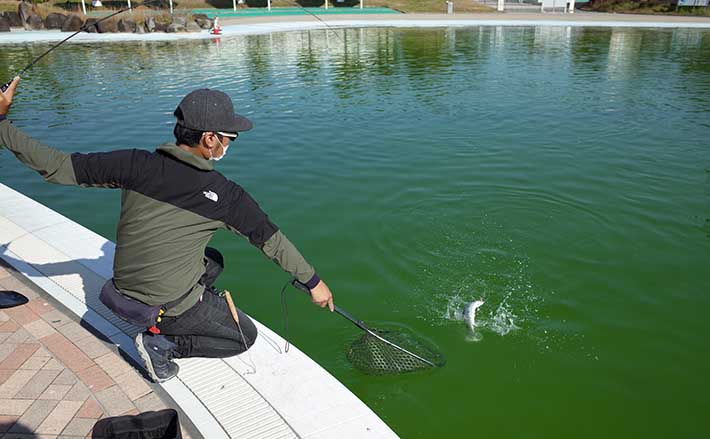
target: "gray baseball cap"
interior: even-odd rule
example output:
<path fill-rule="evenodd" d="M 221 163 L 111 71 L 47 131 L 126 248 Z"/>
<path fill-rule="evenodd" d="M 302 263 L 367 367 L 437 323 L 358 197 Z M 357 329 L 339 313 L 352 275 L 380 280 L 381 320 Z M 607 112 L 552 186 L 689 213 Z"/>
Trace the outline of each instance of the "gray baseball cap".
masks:
<path fill-rule="evenodd" d="M 235 113 L 232 101 L 228 95 L 220 91 L 208 89 L 198 89 L 185 96 L 176 109 L 174 114 L 178 119 L 178 123 L 186 128 L 204 132 L 211 132 L 236 133 L 250 130 L 253 126 L 252 122 L 245 117 Z"/>

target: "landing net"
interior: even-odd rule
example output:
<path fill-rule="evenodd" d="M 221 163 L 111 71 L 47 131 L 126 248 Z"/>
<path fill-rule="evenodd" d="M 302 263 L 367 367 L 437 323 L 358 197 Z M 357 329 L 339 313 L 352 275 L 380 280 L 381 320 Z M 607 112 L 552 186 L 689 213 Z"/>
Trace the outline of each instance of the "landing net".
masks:
<path fill-rule="evenodd" d="M 432 344 L 418 338 L 407 331 L 399 328 L 390 330 L 382 329 L 371 330 L 385 341 L 369 333 L 365 332 L 352 343 L 347 353 L 348 360 L 358 369 L 367 374 L 374 375 L 397 374 L 444 366 L 445 358 Z"/>

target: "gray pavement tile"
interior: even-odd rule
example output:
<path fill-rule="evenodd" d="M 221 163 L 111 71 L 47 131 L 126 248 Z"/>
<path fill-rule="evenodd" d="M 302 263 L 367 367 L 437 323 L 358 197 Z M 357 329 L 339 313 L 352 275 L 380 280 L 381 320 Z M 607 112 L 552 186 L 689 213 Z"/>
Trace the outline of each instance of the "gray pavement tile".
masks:
<path fill-rule="evenodd" d="M 95 396 L 106 412 L 108 416 L 118 416 L 132 409 L 135 409 L 135 406 L 124 392 L 116 385 L 102 391 L 96 393 Z"/>
<path fill-rule="evenodd" d="M 58 375 L 60 371 L 46 370 L 39 370 L 29 382 L 19 391 L 15 395 L 16 398 L 29 399 L 37 399 L 50 385 Z"/>
<path fill-rule="evenodd" d="M 80 418 L 73 418 L 62 432 L 62 435 L 78 436 L 85 437 L 91 430 L 96 423 L 96 419 Z"/>
<path fill-rule="evenodd" d="M 90 397 L 91 393 L 87 386 L 81 382 L 77 382 L 68 393 L 64 396 L 63 400 L 78 401 L 84 401 Z"/>
<path fill-rule="evenodd" d="M 34 432 L 54 408 L 58 405 L 59 401 L 47 400 L 37 400 L 30 406 L 10 430 L 13 433 Z"/>
<path fill-rule="evenodd" d="M 76 401 L 60 401 L 59 403 L 45 419 L 35 432 L 42 434 L 49 434 L 58 435 L 67 426 L 83 403 Z"/>
<path fill-rule="evenodd" d="M 77 382 L 77 378 L 74 374 L 70 369 L 64 369 L 55 379 L 52 384 L 65 385 L 72 385 Z"/>
<path fill-rule="evenodd" d="M 61 310 L 56 309 L 54 310 L 43 314 L 39 317 L 56 329 L 69 323 L 73 322 L 73 319 L 63 313 Z"/>

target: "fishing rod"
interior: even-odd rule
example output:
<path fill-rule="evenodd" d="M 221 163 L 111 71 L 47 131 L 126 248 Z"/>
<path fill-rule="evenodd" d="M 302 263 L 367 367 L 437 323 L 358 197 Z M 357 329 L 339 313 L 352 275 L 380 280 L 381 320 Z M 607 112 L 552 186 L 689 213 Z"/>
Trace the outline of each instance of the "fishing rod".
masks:
<path fill-rule="evenodd" d="M 113 17 L 132 9 L 129 7 L 125 7 L 120 10 L 90 24 L 85 24 L 81 26 L 79 30 L 70 35 L 58 43 L 54 45 L 42 54 L 37 57 L 14 77 L 21 76 L 47 55 L 80 33 L 86 31 L 92 27 L 96 27 L 100 23 Z M 289 2 L 315 18 L 330 30 L 344 43 L 339 34 L 335 32 L 333 27 L 329 26 L 326 22 L 310 11 L 294 2 Z M 1 86 L 0 89 L 3 93 L 7 90 L 14 79 L 14 78 Z M 160 1 L 162 0 L 149 0 L 142 3 L 143 6 Z"/>
<path fill-rule="evenodd" d="M 369 337 L 373 337 L 380 342 L 391 347 L 407 356 L 415 359 L 430 367 L 438 367 L 439 365 L 411 351 L 388 340 L 366 325 L 363 321 L 356 318 L 343 309 L 336 305 L 333 305 L 334 311 L 341 316 L 346 319 L 365 332 Z M 290 282 L 292 286 L 310 296 L 311 292 L 309 288 L 302 283 L 295 279 Z M 398 362 L 397 357 L 388 359 L 389 361 Z M 367 361 L 373 361 L 371 359 Z"/>
<path fill-rule="evenodd" d="M 300 5 L 294 1 L 288 1 L 293 5 L 294 5 L 315 18 L 319 21 L 330 30 L 331 30 L 334 35 L 335 35 L 345 44 L 344 40 L 341 38 L 339 34 L 335 32 L 333 27 L 330 26 L 323 20 L 316 15 Z M 326 2 L 329 0 L 325 0 Z"/>
<path fill-rule="evenodd" d="M 92 27 L 96 27 L 100 23 L 131 9 L 130 7 L 126 7 L 120 10 L 92 23 L 82 25 L 79 30 L 70 35 L 58 43 L 54 45 L 42 54 L 37 57 L 15 76 L 21 76 L 47 55 L 75 36 L 82 32 L 87 31 Z M 0 87 L 3 93 L 9 88 L 10 84 L 14 81 L 14 78 Z M 142 3 L 144 5 L 157 2 L 162 0 L 149 0 Z"/>

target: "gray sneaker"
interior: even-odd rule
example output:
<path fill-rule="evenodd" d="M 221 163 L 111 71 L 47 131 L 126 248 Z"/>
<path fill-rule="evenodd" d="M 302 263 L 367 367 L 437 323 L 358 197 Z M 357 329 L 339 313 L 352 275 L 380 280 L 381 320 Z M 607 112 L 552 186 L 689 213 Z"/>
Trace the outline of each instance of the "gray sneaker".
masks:
<path fill-rule="evenodd" d="M 136 336 L 135 345 L 149 375 L 154 382 L 161 383 L 166 381 L 174 377 L 178 374 L 179 368 L 175 362 L 171 361 L 172 355 L 172 351 L 177 345 L 161 335 L 156 335 L 148 333 L 140 333 Z"/>

